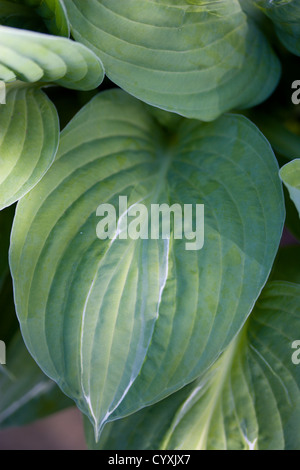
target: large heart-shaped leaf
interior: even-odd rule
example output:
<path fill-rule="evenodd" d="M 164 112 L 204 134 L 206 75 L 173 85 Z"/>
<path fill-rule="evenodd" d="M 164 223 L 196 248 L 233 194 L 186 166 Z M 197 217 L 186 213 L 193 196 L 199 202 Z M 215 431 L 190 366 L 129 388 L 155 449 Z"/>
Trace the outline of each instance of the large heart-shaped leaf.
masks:
<path fill-rule="evenodd" d="M 52 163 L 57 151 L 59 136 L 59 124 L 57 112 L 53 104 L 41 90 L 39 86 L 28 85 L 22 82 L 15 82 L 8 86 L 7 92 L 6 105 L 0 106 L 0 210 L 10 205 L 19 199 L 31 189 L 41 179 Z"/>
<path fill-rule="evenodd" d="M 156 405 L 145 409 L 125 419 L 108 424 L 99 445 L 95 446 L 93 434 L 90 425 L 86 425 L 88 442 L 91 448 L 120 450 L 129 449 L 231 450 L 298 450 L 300 446 L 300 368 L 292 361 L 294 353 L 293 345 L 295 340 L 300 340 L 296 333 L 300 331 L 300 286 L 288 283 L 273 282 L 265 289 L 245 327 L 217 362 L 202 378 Z"/>
<path fill-rule="evenodd" d="M 103 62 L 109 78 L 131 94 L 152 105 L 190 117 L 206 121 L 213 120 L 228 109 L 253 106 L 267 98 L 274 89 L 279 79 L 280 66 L 266 39 L 257 27 L 252 19 L 248 17 L 237 0 L 222 0 L 210 2 L 199 0 L 126 0 L 65 0 L 72 31 L 75 38 L 93 49 Z"/>
<path fill-rule="evenodd" d="M 274 23 L 275 25 L 278 36 L 286 48 L 296 55 L 300 55 L 300 0 L 255 0 L 255 2 Z"/>
<path fill-rule="evenodd" d="M 291 198 L 295 204 L 298 211 L 300 218 L 300 158 L 294 160 L 281 168 L 280 173 L 281 178 L 288 190 Z"/>
<path fill-rule="evenodd" d="M 62 0 L 0 0 L 0 21 L 2 25 L 17 27 L 25 29 L 32 29 L 44 32 L 43 22 L 45 26 L 52 34 L 69 37 L 70 32 L 69 23 L 66 15 L 66 11 Z"/>
<path fill-rule="evenodd" d="M 89 416 L 98 432 L 107 420 L 127 414 L 163 398 L 197 377 L 213 363 L 243 325 L 269 274 L 278 248 L 284 221 L 283 197 L 276 160 L 269 144 L 255 126 L 242 116 L 225 116 L 210 124 L 181 119 L 173 130 L 163 129 L 153 116 L 152 109 L 121 91 L 115 90 L 98 95 L 78 114 L 63 132 L 59 152 L 55 162 L 40 183 L 19 202 L 12 236 L 11 267 L 14 281 L 17 310 L 26 344 L 34 357 L 46 373 L 60 384 L 62 389 L 76 401 L 80 409 Z M 186 251 L 186 240 L 175 238 L 174 233 L 167 239 L 120 239 L 119 234 L 128 208 L 119 206 L 119 196 L 127 196 L 129 208 L 142 201 L 147 209 L 153 204 L 205 204 L 205 244 L 202 251 Z M 121 211 L 114 240 L 99 240 L 95 232 L 100 219 L 96 215 L 96 208 L 104 202 L 114 204 Z"/>
<path fill-rule="evenodd" d="M 2 26 L 0 26 L 0 79 L 9 82 L 18 79 L 27 82 L 35 82 L 39 81 L 48 82 L 55 82 L 65 87 L 74 89 L 87 90 L 96 88 L 102 81 L 104 77 L 103 67 L 101 62 L 94 53 L 84 46 L 69 39 Z"/>

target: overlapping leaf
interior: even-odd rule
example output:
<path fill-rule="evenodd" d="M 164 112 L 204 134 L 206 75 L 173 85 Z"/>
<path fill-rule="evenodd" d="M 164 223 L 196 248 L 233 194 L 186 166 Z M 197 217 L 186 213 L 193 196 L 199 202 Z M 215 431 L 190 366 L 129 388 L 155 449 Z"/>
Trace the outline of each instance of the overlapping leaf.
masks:
<path fill-rule="evenodd" d="M 292 362 L 294 340 L 299 340 L 296 333 L 300 331 L 300 285 L 281 282 L 273 282 L 265 289 L 245 327 L 213 367 L 199 380 L 159 403 L 127 418 L 107 425 L 99 445 L 95 446 L 92 429 L 87 423 L 87 438 L 91 448 L 121 450 L 125 449 L 236 450 L 298 450 L 300 445 L 300 368 Z"/>
<path fill-rule="evenodd" d="M 199 0 L 130 0 L 126 1 L 112 0 L 65 0 L 72 31 L 75 38 L 94 50 L 103 62 L 109 78 L 125 90 L 149 104 L 189 117 L 206 121 L 213 120 L 225 111 L 234 108 L 250 107 L 266 99 L 274 89 L 279 79 L 280 65 L 266 39 L 257 27 L 253 19 L 244 12 L 239 2 L 235 0 L 222 0 L 210 2 Z"/>
<path fill-rule="evenodd" d="M 0 106 L 0 210 L 12 204 L 29 191 L 41 179 L 52 163 L 57 151 L 59 136 L 59 125 L 57 113 L 53 104 L 41 90 L 39 86 L 34 86 L 19 82 L 15 82 L 8 86 L 7 92 L 6 105 Z"/>
<path fill-rule="evenodd" d="M 291 198 L 295 204 L 298 211 L 300 218 L 300 159 L 296 159 L 284 166 L 280 171 L 280 175 L 282 180 L 286 186 L 289 192 Z"/>
<path fill-rule="evenodd" d="M 0 366 L 0 428 L 11 426 L 19 426 L 43 417 L 72 405 L 72 401 L 63 395 L 54 382 L 44 375 L 27 351 L 19 331 L 15 310 L 11 278 L 9 274 L 8 263 L 8 250 L 10 231 L 14 212 L 13 207 L 0 212 L 0 340 L 5 342 L 7 349 L 6 361 L 8 365 Z"/>
<path fill-rule="evenodd" d="M 84 46 L 69 39 L 2 26 L 0 26 L 0 79 L 9 82 L 18 79 L 27 82 L 35 82 L 39 81 L 48 82 L 55 82 L 65 87 L 74 89 L 87 90 L 94 89 L 102 82 L 104 75 L 103 67 L 101 62 L 94 53 Z"/>
<path fill-rule="evenodd" d="M 24 29 L 31 29 L 44 32 L 44 28 L 53 34 L 63 36 L 69 37 L 70 31 L 69 25 L 64 5 L 62 0 L 0 0 L 0 23 L 3 25 L 17 27 Z"/>
<path fill-rule="evenodd" d="M 274 23 L 279 37 L 283 44 L 293 53 L 300 56 L 300 0 L 255 0 L 256 3 Z"/>
<path fill-rule="evenodd" d="M 8 348 L 7 355 L 7 366 L 0 366 L 0 429 L 12 426 L 21 426 L 42 418 L 66 408 L 72 406 L 73 402 L 62 393 L 54 382 L 44 375 L 27 351 L 20 333 L 17 333 Z"/>
<path fill-rule="evenodd" d="M 241 116 L 225 116 L 213 123 L 207 124 L 182 119 L 176 126 L 176 131 L 164 131 L 154 118 L 150 108 L 121 91 L 110 91 L 97 96 L 77 115 L 62 135 L 59 153 L 53 165 L 38 185 L 19 203 L 12 236 L 11 265 L 14 281 L 17 310 L 26 344 L 34 357 L 47 374 L 59 383 L 64 392 L 75 400 L 82 411 L 89 416 L 98 432 L 107 420 L 133 412 L 168 395 L 197 377 L 213 363 L 243 325 L 269 274 L 280 240 L 284 219 L 283 198 L 277 163 L 269 145 L 254 125 Z M 205 204 L 205 247 L 199 251 L 187 251 L 184 239 L 155 239 L 128 239 L 98 240 L 96 234 L 97 223 L 96 210 L 99 204 L 109 202 L 119 208 L 119 195 L 127 196 L 129 208 L 141 200 L 147 208 L 153 203 Z M 120 224 L 126 213 L 126 209 L 120 213 Z"/>

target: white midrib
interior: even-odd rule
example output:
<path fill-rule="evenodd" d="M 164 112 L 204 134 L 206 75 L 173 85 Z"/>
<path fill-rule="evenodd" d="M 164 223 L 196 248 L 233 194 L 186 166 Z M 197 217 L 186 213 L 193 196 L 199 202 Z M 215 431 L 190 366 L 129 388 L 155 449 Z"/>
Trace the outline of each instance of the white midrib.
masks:
<path fill-rule="evenodd" d="M 93 418 L 95 426 L 95 437 L 97 442 L 100 433 L 98 429 L 103 427 L 103 423 L 107 421 L 108 417 L 113 413 L 123 400 L 132 386 L 136 378 L 137 374 L 133 377 L 115 406 L 107 414 L 103 419 L 100 425 L 92 404 L 90 391 L 86 391 L 84 384 L 84 360 L 83 356 L 84 334 L 84 326 L 86 319 L 88 304 L 93 291 L 98 274 L 98 269 L 97 269 L 86 298 L 83 310 L 81 325 L 80 348 L 81 378 L 81 389 L 86 403 Z M 166 176 L 171 165 L 172 157 L 172 145 L 165 144 L 160 146 L 157 156 L 158 161 L 161 162 L 161 167 L 157 175 L 156 183 L 151 193 L 146 197 L 149 198 L 153 195 L 152 204 L 158 203 L 160 195 L 166 183 Z M 164 269 L 164 275 L 162 284 L 160 289 L 156 317 L 155 321 L 153 325 L 151 334 L 148 341 L 148 347 L 151 342 L 156 322 L 159 316 L 159 308 L 164 288 L 166 284 L 168 271 L 168 262 Z M 169 251 L 169 240 L 167 240 L 167 254 Z M 113 244 L 118 234 L 117 232 L 116 235 L 112 241 Z M 136 204 L 142 202 L 141 200 L 131 206 L 132 208 Z M 148 349 L 146 348 L 145 357 Z"/>

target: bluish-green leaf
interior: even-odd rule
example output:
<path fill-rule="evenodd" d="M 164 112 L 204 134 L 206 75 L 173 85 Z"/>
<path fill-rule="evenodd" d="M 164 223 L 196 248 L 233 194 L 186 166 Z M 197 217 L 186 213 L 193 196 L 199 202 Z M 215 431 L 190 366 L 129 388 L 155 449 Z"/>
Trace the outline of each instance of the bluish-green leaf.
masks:
<path fill-rule="evenodd" d="M 75 39 L 90 47 L 103 61 L 108 77 L 122 88 L 145 102 L 158 107 L 187 117 L 210 121 L 229 109 L 250 107 L 261 102 L 271 94 L 278 82 L 280 71 L 279 63 L 266 39 L 251 18 L 247 16 L 237 0 L 204 1 L 200 0 L 125 0 L 64 0 Z"/>
<path fill-rule="evenodd" d="M 269 284 L 264 291 L 246 325 L 227 350 L 215 364 L 202 378 L 168 398 L 125 419 L 109 423 L 104 430 L 100 445 L 96 446 L 91 426 L 86 422 L 86 432 L 89 445 L 93 449 L 128 450 L 165 449 L 176 450 L 297 450 L 300 446 L 300 367 L 291 361 L 296 352 L 293 346 L 295 340 L 299 340 L 300 322 L 300 286 L 288 283 L 276 282 Z"/>
<path fill-rule="evenodd" d="M 0 80 L 7 82 L 13 81 L 17 79 L 27 82 L 54 82 L 68 88 L 84 90 L 88 90 L 93 89 L 100 85 L 104 77 L 104 70 L 101 62 L 92 51 L 80 44 L 65 38 L 53 36 L 2 26 L 0 26 Z"/>
<path fill-rule="evenodd" d="M 255 0 L 256 3 L 274 23 L 278 36 L 287 49 L 296 55 L 300 55 L 300 0 Z"/>
<path fill-rule="evenodd" d="M 59 152 L 55 162 L 40 183 L 19 202 L 12 236 L 11 261 L 17 311 L 26 343 L 31 353 L 46 373 L 55 380 L 93 422 L 97 434 L 107 420 L 126 415 L 163 398 L 197 377 L 212 364 L 240 329 L 248 316 L 268 277 L 279 245 L 284 221 L 283 195 L 276 160 L 269 144 L 255 126 L 244 117 L 227 115 L 210 124 L 181 119 L 174 129 L 163 129 L 153 116 L 152 109 L 121 91 L 109 91 L 96 96 L 73 120 L 62 134 Z M 129 238 L 100 241 L 96 235 L 97 223 L 96 210 L 100 203 L 109 202 L 121 210 L 121 221 L 127 211 L 119 207 L 119 196 L 128 196 L 128 208 L 142 200 L 148 209 L 153 203 L 205 204 L 205 245 L 201 251 L 186 251 L 186 239 L 165 239 L 133 240 Z"/>
<path fill-rule="evenodd" d="M 41 90 L 39 86 L 35 86 L 21 82 L 15 82 L 7 87 L 6 105 L 0 105 L 0 210 L 14 203 L 35 186 L 52 164 L 57 151 L 59 136 L 59 124 L 57 112 L 53 104 Z"/>

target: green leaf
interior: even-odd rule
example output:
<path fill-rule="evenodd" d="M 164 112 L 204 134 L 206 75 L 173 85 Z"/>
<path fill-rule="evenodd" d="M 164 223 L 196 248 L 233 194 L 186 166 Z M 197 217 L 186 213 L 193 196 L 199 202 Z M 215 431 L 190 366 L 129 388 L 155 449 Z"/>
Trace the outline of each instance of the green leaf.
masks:
<path fill-rule="evenodd" d="M 8 267 L 8 250 L 11 226 L 14 213 L 14 209 L 10 208 L 0 212 L 0 303 L 1 307 L 0 314 L 0 340 L 5 342 L 7 349 L 6 361 L 7 365 L 0 367 L 0 428 L 11 426 L 19 426 L 43 417 L 72 405 L 72 401 L 63 395 L 55 383 L 45 376 L 28 353 L 20 334 L 15 310 L 12 283 Z"/>
<path fill-rule="evenodd" d="M 59 383 L 64 392 L 75 400 L 82 411 L 89 416 L 98 432 L 107 420 L 130 413 L 159 400 L 193 380 L 211 365 L 241 328 L 269 275 L 280 241 L 284 220 L 283 196 L 276 160 L 269 144 L 255 126 L 244 117 L 227 115 L 210 124 L 181 119 L 173 130 L 162 128 L 152 115 L 152 109 L 118 89 L 97 95 L 72 121 L 62 134 L 59 152 L 55 162 L 40 183 L 19 202 L 13 230 L 10 261 L 14 282 L 17 311 L 26 343 L 33 356 L 47 374 Z M 175 239 L 172 232 L 170 239 L 124 240 L 115 235 L 114 240 L 99 240 L 95 234 L 99 219 L 96 215 L 97 207 L 104 202 L 112 203 L 121 213 L 118 230 L 127 211 L 119 206 L 119 196 L 128 196 L 128 208 L 140 201 L 148 208 L 154 203 L 205 204 L 205 244 L 203 250 L 195 251 L 186 250 L 186 239 Z"/>
<path fill-rule="evenodd" d="M 7 351 L 7 366 L 0 366 L 0 429 L 12 426 L 21 426 L 42 418 L 71 406 L 73 403 L 70 399 L 63 395 L 55 383 L 45 376 L 30 356 L 25 346 L 20 333 L 17 333 L 10 345 Z"/>
<path fill-rule="evenodd" d="M 62 0 L 0 0 L 0 21 L 2 25 L 17 27 L 24 29 L 31 29 L 43 31 L 42 24 L 43 22 L 50 33 L 62 36 L 69 37 L 70 33 L 70 29 L 64 5 Z"/>
<path fill-rule="evenodd" d="M 255 0 L 256 4 L 261 7 L 264 12 L 274 23 L 279 38 L 288 50 L 297 55 L 300 55 L 300 0 Z"/>
<path fill-rule="evenodd" d="M 280 65 L 266 39 L 252 20 L 246 14 L 237 0 L 221 0 L 212 2 L 199 0 L 157 0 L 149 2 L 148 0 L 64 0 L 75 39 L 90 47 L 103 61 L 108 77 L 119 86 L 140 99 L 154 106 L 188 117 L 209 121 L 214 119 L 229 109 L 250 107 L 261 102 L 269 96 L 277 85 L 280 74 Z"/>
<path fill-rule="evenodd" d="M 271 280 L 279 280 L 286 281 L 294 283 L 300 283 L 300 268 L 299 270 L 300 262 L 300 246 L 296 245 L 281 247 L 276 258 L 271 276 Z"/>
<path fill-rule="evenodd" d="M 14 203 L 35 186 L 52 164 L 58 148 L 59 132 L 59 122 L 57 112 L 53 104 L 37 85 L 33 86 L 20 82 L 15 82 L 7 87 L 6 105 L 0 106 L 0 210 Z"/>
<path fill-rule="evenodd" d="M 0 25 L 0 55 L 1 59 L 0 70 L 0 79 L 9 82 L 18 79 L 27 82 L 35 82 L 39 81 L 48 82 L 55 82 L 67 88 L 86 90 L 94 89 L 102 82 L 104 75 L 103 67 L 101 62 L 94 53 L 84 46 L 69 39 L 6 27 Z"/>
<path fill-rule="evenodd" d="M 296 207 L 298 211 L 300 218 L 300 158 L 296 159 L 282 167 L 280 171 L 280 176 L 283 182 L 287 188 L 289 192 L 290 196 Z"/>
<path fill-rule="evenodd" d="M 269 284 L 264 291 L 246 325 L 227 350 L 215 364 L 202 378 L 156 405 L 145 409 L 125 419 L 108 424 L 104 430 L 100 445 L 96 446 L 94 441 L 91 427 L 86 424 L 87 439 L 91 448 L 118 450 L 128 449 L 215 450 L 298 450 L 300 446 L 300 367 L 292 363 L 292 356 L 295 351 L 292 346 L 300 329 L 300 285 L 278 282 Z"/>

